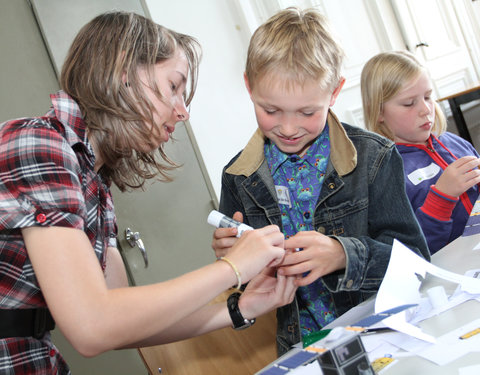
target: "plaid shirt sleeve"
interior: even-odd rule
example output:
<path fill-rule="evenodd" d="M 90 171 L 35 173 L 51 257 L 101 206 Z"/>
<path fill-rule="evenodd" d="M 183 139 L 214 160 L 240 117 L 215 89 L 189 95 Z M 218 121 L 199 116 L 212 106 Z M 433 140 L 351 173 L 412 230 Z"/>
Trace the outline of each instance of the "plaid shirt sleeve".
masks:
<path fill-rule="evenodd" d="M 25 123 L 20 120 L 4 124 L 1 134 L 0 145 L 0 202 L 0 230 L 25 228 L 33 225 L 52 226 L 64 226 L 83 229 L 84 223 L 82 218 L 86 217 L 85 204 L 80 181 L 81 171 L 75 153 L 59 132 L 47 121 L 41 119 L 28 119 Z"/>
<path fill-rule="evenodd" d="M 17 120 L 0 125 L 0 209 L 0 308 L 33 308 L 46 305 L 37 282 L 19 229 L 32 226 L 61 226 L 81 229 L 86 233 L 103 268 L 107 246 L 115 246 L 116 224 L 111 193 L 100 177 L 95 173 L 85 145 L 80 141 L 74 144 L 64 135 L 61 123 L 49 117 Z M 0 373 L 31 374 L 70 374 L 68 366 L 52 342 L 48 333 L 43 339 L 39 340 L 29 337 L 0 339 Z"/>
<path fill-rule="evenodd" d="M 80 229 L 86 233 L 100 264 L 104 269 L 107 246 L 116 246 L 115 238 L 117 231 L 111 193 L 108 184 L 94 171 L 95 157 L 86 135 L 86 127 L 78 105 L 66 94 L 60 91 L 52 96 L 52 107 L 45 117 L 17 119 L 0 125 L 0 215 L 0 309 L 34 308 L 46 306 L 45 302 L 26 251 L 20 229 L 32 226 L 62 226 Z M 30 337 L 15 337 L 0 339 L 0 373 L 19 374 L 70 374 L 68 366 L 50 339 L 49 332 L 41 340 Z"/>

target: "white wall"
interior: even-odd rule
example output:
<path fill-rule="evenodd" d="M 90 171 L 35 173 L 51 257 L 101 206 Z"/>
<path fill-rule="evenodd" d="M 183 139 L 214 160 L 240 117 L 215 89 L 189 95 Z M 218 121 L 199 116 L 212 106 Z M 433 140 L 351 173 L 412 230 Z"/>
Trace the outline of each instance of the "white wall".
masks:
<path fill-rule="evenodd" d="M 196 94 L 191 105 L 190 120 L 198 145 L 216 194 L 220 196 L 222 168 L 235 154 L 243 148 L 257 127 L 252 105 L 244 85 L 243 74 L 248 38 L 248 33 L 239 24 L 243 21 L 237 14 L 234 0 L 203 0 L 199 1 L 183 0 L 168 1 L 164 0 L 145 0 L 152 18 L 156 22 L 177 31 L 191 35 L 198 39 L 203 49 L 203 58 L 200 67 L 200 75 Z"/>
<path fill-rule="evenodd" d="M 177 31 L 192 35 L 198 39 L 203 48 L 203 58 L 200 68 L 200 76 L 196 95 L 191 106 L 191 125 L 213 187 L 218 197 L 220 196 L 222 168 L 236 153 L 242 149 L 257 127 L 252 105 L 244 86 L 243 77 L 244 65 L 250 32 L 238 5 L 242 0 L 144 0 L 154 21 Z M 335 113 L 344 121 L 354 124 L 361 125 L 357 118 L 363 117 L 359 90 L 350 92 L 345 87 L 334 108 Z M 377 16 L 382 18 L 385 25 L 389 25 L 388 42 L 379 43 L 378 49 L 401 49 L 403 44 L 399 30 L 393 27 L 394 19 L 390 2 L 386 0 L 377 0 Z M 476 110 L 469 118 L 469 124 L 472 128 L 472 136 L 477 147 L 480 143 L 480 117 Z M 474 14 L 472 18 L 480 16 L 480 2 L 475 2 Z M 343 19 L 335 26 L 335 19 L 331 20 L 335 28 L 340 29 Z M 353 48 L 346 54 L 351 58 L 357 51 Z M 374 3 L 356 4 L 359 8 L 364 8 Z M 474 26 L 480 29 L 480 23 L 475 19 Z M 356 76 L 359 81 L 361 63 Z M 371 22 L 367 16 L 361 22 Z M 375 29 L 373 35 L 383 34 Z M 351 11 L 351 15 L 354 19 L 357 15 Z M 257 4 L 272 4 L 266 1 Z M 340 12 L 342 19 L 346 15 Z M 332 1 L 329 6 L 336 5 Z M 352 81 L 350 76 L 346 81 Z M 331 16 L 335 18 L 335 11 Z"/>

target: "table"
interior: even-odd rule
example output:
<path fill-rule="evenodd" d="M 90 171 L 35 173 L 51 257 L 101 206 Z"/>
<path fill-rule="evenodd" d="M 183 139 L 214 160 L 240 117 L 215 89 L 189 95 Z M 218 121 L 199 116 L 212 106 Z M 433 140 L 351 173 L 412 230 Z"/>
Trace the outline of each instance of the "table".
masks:
<path fill-rule="evenodd" d="M 436 253 L 432 257 L 432 264 L 444 269 L 463 275 L 467 271 L 471 269 L 480 268 L 480 250 L 472 250 L 480 241 L 480 235 L 474 235 L 472 236 L 460 237 Z M 480 364 L 479 353 L 470 353 L 444 366 L 439 366 L 421 357 L 414 357 L 400 358 L 398 363 L 385 371 L 384 375 L 418 374 L 427 375 L 445 375 L 458 374 L 458 369 L 464 367 Z M 480 317 L 480 303 L 475 300 L 470 300 L 464 303 L 444 312 L 437 316 L 429 318 L 419 324 L 423 331 L 438 337 L 454 329 L 462 326 Z M 449 282 L 442 282 L 441 285 L 443 285 L 448 295 L 452 293 L 457 285 Z M 438 278 L 435 284 L 438 285 Z M 428 282 L 425 287 L 429 287 Z"/>
<path fill-rule="evenodd" d="M 432 264 L 444 269 L 463 275 L 468 270 L 480 268 L 480 250 L 472 250 L 480 241 L 480 234 L 470 236 L 459 237 L 432 256 Z M 384 370 L 383 375 L 398 375 L 411 374 L 434 375 L 445 375 L 458 374 L 459 368 L 480 364 L 479 353 L 470 353 L 444 366 L 439 366 L 421 357 L 414 356 L 403 358 L 398 358 L 398 363 Z M 448 332 L 480 317 L 480 301 L 470 300 L 418 324 L 425 333 L 438 337 Z M 349 311 L 324 328 L 333 328 L 339 326 L 347 326 L 353 322 L 359 320 L 358 310 L 364 318 L 374 313 L 373 297 Z M 435 283 L 427 277 L 425 284 L 421 288 L 426 289 L 434 285 L 443 285 L 447 294 L 451 296 L 457 284 L 435 278 Z"/>
<path fill-rule="evenodd" d="M 449 104 L 456 125 L 460 136 L 468 141 L 473 144 L 471 136 L 461 109 L 461 105 L 468 103 L 474 100 L 480 99 L 480 85 L 475 85 L 459 92 L 438 99 L 439 102 L 447 100 Z"/>

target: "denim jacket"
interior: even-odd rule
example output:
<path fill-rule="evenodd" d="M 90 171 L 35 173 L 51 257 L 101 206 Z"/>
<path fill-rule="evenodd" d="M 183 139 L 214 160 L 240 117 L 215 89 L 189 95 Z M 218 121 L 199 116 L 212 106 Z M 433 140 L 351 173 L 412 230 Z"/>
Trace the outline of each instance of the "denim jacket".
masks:
<path fill-rule="evenodd" d="M 375 293 L 379 288 L 389 261 L 393 239 L 397 239 L 422 257 L 430 259 L 427 244 L 406 195 L 402 160 L 393 143 L 387 139 L 360 128 L 340 123 L 331 111 L 328 116 L 331 151 L 328 166 L 316 207 L 313 222 L 314 227 L 318 232 L 337 239 L 342 245 L 346 254 L 346 269 L 322 277 L 322 281 L 332 294 L 337 317 Z M 255 228 L 271 224 L 281 225 L 280 211 L 271 174 L 264 156 L 264 136 L 258 129 L 242 152 L 236 155 L 223 170 L 220 211 L 230 216 L 237 211 L 242 212 L 245 223 Z M 279 355 L 283 354 L 294 344 L 301 341 L 299 326 L 298 305 L 296 301 L 277 310 L 277 347 Z"/>

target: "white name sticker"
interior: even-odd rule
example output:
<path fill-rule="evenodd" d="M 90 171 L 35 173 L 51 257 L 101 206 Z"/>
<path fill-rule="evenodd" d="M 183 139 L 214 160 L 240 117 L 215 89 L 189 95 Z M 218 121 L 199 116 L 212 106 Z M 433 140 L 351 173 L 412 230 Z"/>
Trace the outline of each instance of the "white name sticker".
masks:
<path fill-rule="evenodd" d="M 422 181 L 430 179 L 436 176 L 441 170 L 441 168 L 436 164 L 432 162 L 431 164 L 426 167 L 418 169 L 412 172 L 407 176 L 410 181 L 415 185 L 419 185 Z"/>
<path fill-rule="evenodd" d="M 275 185 L 275 187 L 279 204 L 288 205 L 288 207 L 291 207 L 291 201 L 289 191 L 287 187 L 279 185 Z"/>

